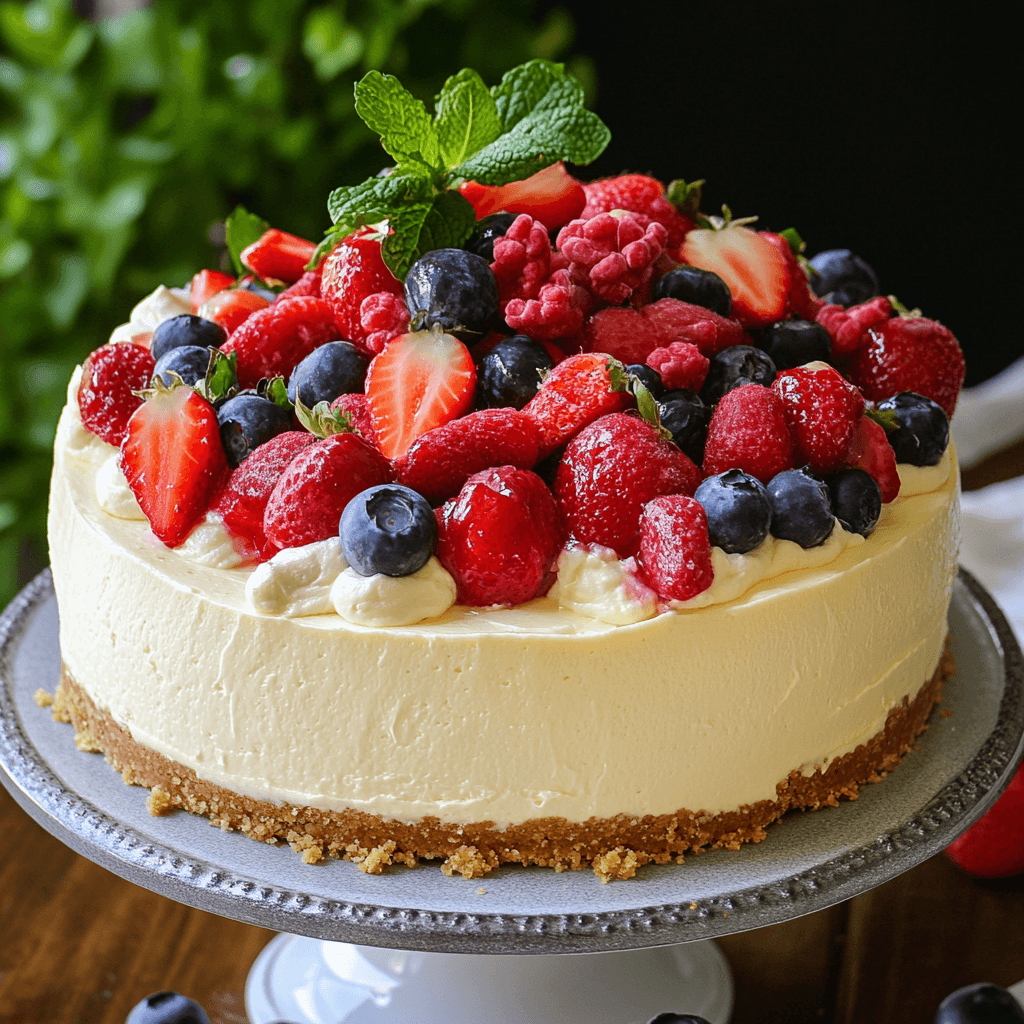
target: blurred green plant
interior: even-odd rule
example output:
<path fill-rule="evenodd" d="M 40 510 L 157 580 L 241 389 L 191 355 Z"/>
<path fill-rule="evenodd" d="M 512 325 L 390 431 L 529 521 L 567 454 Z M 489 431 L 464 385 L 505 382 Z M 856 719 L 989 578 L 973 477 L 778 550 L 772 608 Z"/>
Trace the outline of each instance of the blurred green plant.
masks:
<path fill-rule="evenodd" d="M 78 16 L 69 0 L 0 3 L 0 238 L 0 376 L 7 384 L 0 396 L 0 607 L 15 593 L 18 550 L 43 551 L 52 441 L 68 378 L 75 364 L 106 340 L 138 300 L 159 284 L 184 284 L 200 267 L 228 267 L 222 220 L 238 202 L 286 230 L 317 241 L 330 223 L 325 201 L 331 188 L 360 181 L 380 168 L 379 142 L 355 114 L 352 83 L 370 68 L 395 73 L 420 99 L 431 100 L 447 76 L 468 65 L 494 83 L 507 68 L 534 57 L 561 58 L 572 39 L 573 24 L 566 11 L 554 7 L 538 23 L 532 0 L 336 0 L 328 3 L 305 0 L 158 0 L 149 8 L 95 24 Z M 567 64 L 593 95 L 594 71 L 585 58 L 573 58 Z"/>

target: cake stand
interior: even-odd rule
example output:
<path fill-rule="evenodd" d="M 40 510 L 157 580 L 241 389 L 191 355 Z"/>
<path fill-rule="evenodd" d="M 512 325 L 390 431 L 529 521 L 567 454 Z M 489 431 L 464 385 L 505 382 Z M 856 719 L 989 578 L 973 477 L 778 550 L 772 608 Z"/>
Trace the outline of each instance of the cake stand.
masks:
<path fill-rule="evenodd" d="M 205 820 L 183 813 L 156 819 L 146 813 L 146 790 L 127 786 L 102 759 L 77 752 L 70 727 L 57 724 L 32 699 L 38 687 L 52 692 L 60 676 L 56 607 L 48 571 L 35 578 L 0 617 L 0 777 L 32 818 L 73 849 L 132 882 L 194 907 L 282 932 L 257 959 L 247 985 L 247 1007 L 254 1024 L 280 1019 L 300 1022 L 461 1021 L 579 1021 L 627 1024 L 669 1009 L 725 1022 L 731 1009 L 731 981 L 723 957 L 709 940 L 719 935 L 774 924 L 833 905 L 890 879 L 943 849 L 987 809 L 1008 782 L 1024 749 L 1024 669 L 1021 652 L 1002 614 L 980 584 L 961 569 L 949 616 L 956 672 L 920 745 L 882 785 L 866 787 L 859 800 L 813 813 L 792 813 L 770 828 L 767 841 L 733 852 L 715 851 L 676 865 L 645 867 L 634 880 L 603 885 L 591 874 L 505 867 L 478 881 L 447 878 L 431 865 L 369 877 L 347 861 L 309 867 L 290 851 L 210 828 Z M 582 954 L 573 956 L 495 957 L 511 953 Z"/>

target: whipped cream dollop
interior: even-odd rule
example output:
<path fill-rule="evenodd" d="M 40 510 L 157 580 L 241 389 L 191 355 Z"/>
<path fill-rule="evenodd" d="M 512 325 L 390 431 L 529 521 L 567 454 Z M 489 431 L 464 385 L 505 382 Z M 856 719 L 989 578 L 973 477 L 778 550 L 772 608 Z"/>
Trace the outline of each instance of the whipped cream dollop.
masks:
<path fill-rule="evenodd" d="M 242 564 L 243 558 L 235 549 L 230 535 L 220 520 L 208 514 L 189 534 L 183 543 L 175 549 L 181 557 L 198 565 L 216 569 L 233 569 Z"/>
<path fill-rule="evenodd" d="M 138 303 L 133 309 L 128 323 L 116 327 L 110 337 L 110 343 L 129 342 L 148 344 L 149 336 L 162 322 L 176 316 L 193 313 L 189 289 L 179 288 L 171 288 L 161 285 Z"/>
<path fill-rule="evenodd" d="M 362 576 L 349 567 L 339 574 L 331 590 L 331 600 L 336 613 L 349 623 L 370 627 L 404 626 L 442 615 L 455 603 L 456 587 L 454 579 L 443 567 L 436 557 L 431 557 L 421 569 L 410 575 L 402 577 L 392 577 L 381 574 Z"/>
<path fill-rule="evenodd" d="M 614 625 L 625 625 L 644 621 L 658 613 L 658 595 L 638 579 L 627 563 L 620 560 L 612 549 L 597 545 L 566 550 L 559 555 L 557 566 L 557 579 L 548 596 L 557 601 L 560 607 Z"/>
<path fill-rule="evenodd" d="M 332 599 L 332 584 L 348 567 L 338 536 L 326 540 L 294 548 L 283 549 L 253 571 L 246 584 L 246 596 L 250 605 L 261 614 L 294 617 L 328 614 L 334 610 Z"/>
<path fill-rule="evenodd" d="M 120 467 L 120 458 L 118 450 L 113 450 L 100 467 L 95 478 L 96 499 L 99 506 L 108 514 L 120 519 L 133 520 L 146 519 L 145 514 L 140 507 Z"/>

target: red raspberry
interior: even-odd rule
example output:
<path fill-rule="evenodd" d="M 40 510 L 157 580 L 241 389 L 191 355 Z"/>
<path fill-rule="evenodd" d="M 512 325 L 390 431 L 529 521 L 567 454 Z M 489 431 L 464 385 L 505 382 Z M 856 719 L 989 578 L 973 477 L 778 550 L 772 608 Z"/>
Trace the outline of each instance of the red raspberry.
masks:
<path fill-rule="evenodd" d="M 850 370 L 850 378 L 868 400 L 879 401 L 903 391 L 911 391 L 933 400 L 952 418 L 965 374 L 964 356 L 956 339 L 948 329 L 938 322 L 921 317 L 900 316 L 885 321 L 869 329 L 866 342 L 853 354 Z"/>
<path fill-rule="evenodd" d="M 436 555 L 458 584 L 457 602 L 471 606 L 516 605 L 534 598 L 552 580 L 551 569 L 564 540 L 564 526 L 551 493 L 541 479 L 532 472 L 508 465 L 477 472 L 466 481 L 459 493 L 439 510 L 439 541 Z"/>
<path fill-rule="evenodd" d="M 365 394 L 361 393 L 341 395 L 330 404 L 331 411 L 339 409 L 348 415 L 352 426 L 360 436 L 379 451 L 379 444 L 370 413 L 368 400 Z"/>
<path fill-rule="evenodd" d="M 645 506 L 640 523 L 640 549 L 638 561 L 655 590 L 664 598 L 685 601 L 711 587 L 714 576 L 711 559 L 711 546 L 705 510 L 697 500 L 689 496 L 676 494 L 655 498 Z"/>
<path fill-rule="evenodd" d="M 402 297 L 391 292 L 384 291 L 367 296 L 362 302 L 360 308 L 360 323 L 365 335 L 365 347 L 371 354 L 379 354 L 391 340 L 409 332 L 410 319 L 408 310 Z"/>
<path fill-rule="evenodd" d="M 832 341 L 832 350 L 835 355 L 848 355 L 865 343 L 867 330 L 892 317 L 892 307 L 890 302 L 885 296 L 880 296 L 848 308 L 831 304 L 823 304 L 814 318 L 828 331 Z"/>
<path fill-rule="evenodd" d="M 664 298 L 642 308 L 641 312 L 657 329 L 661 338 L 661 345 L 666 346 L 676 341 L 687 342 L 696 346 L 703 355 L 709 356 L 725 348 L 749 342 L 739 322 L 719 315 L 707 309 L 672 298 Z"/>
<path fill-rule="evenodd" d="M 148 348 L 130 343 L 105 344 L 88 356 L 84 363 L 77 396 L 83 426 L 109 444 L 119 446 L 126 435 L 128 422 L 132 415 L 144 402 L 132 392 L 148 388 L 156 364 Z"/>
<path fill-rule="evenodd" d="M 716 406 L 709 425 L 703 468 L 705 478 L 737 467 L 766 484 L 779 472 L 793 467 L 793 442 L 787 427 L 782 399 L 769 388 L 756 384 L 748 384 L 729 390 Z"/>
<path fill-rule="evenodd" d="M 812 291 L 806 274 L 787 240 L 780 235 L 770 232 L 759 232 L 761 236 L 773 244 L 783 257 L 789 272 L 788 310 L 803 319 L 813 321 L 818 311 L 824 304 Z"/>
<path fill-rule="evenodd" d="M 640 174 L 625 174 L 615 177 L 600 180 L 583 185 L 588 202 L 579 217 L 586 219 L 618 209 L 629 211 L 640 216 L 643 228 L 651 221 L 656 221 L 667 229 L 667 246 L 674 249 L 681 243 L 686 232 L 694 227 L 694 221 L 679 213 L 665 195 L 665 188 L 658 179 Z"/>
<path fill-rule="evenodd" d="M 605 353 L 626 364 L 643 363 L 654 350 L 665 344 L 656 324 L 639 310 L 629 307 L 609 307 L 596 311 L 590 315 L 573 341 L 584 352 L 598 352 Z"/>
<path fill-rule="evenodd" d="M 829 472 L 843 464 L 850 451 L 857 425 L 864 413 L 865 404 L 862 394 L 830 366 L 811 364 L 807 366 L 783 371 L 772 384 L 772 390 L 782 399 L 787 426 L 794 443 L 793 459 L 796 464 L 808 463 L 814 472 L 821 474 Z"/>
<path fill-rule="evenodd" d="M 863 416 L 858 423 L 845 464 L 852 467 L 862 469 L 870 475 L 879 486 L 883 503 L 889 503 L 897 497 L 901 486 L 895 454 L 887 438 L 884 428 L 867 416 Z"/>
<path fill-rule="evenodd" d="M 671 389 L 685 388 L 695 392 L 700 391 L 709 371 L 710 361 L 696 346 L 686 342 L 673 342 L 669 346 L 654 350 L 647 358 L 646 363 L 658 372 L 666 388 Z"/>
<path fill-rule="evenodd" d="M 525 214 L 520 214 L 510 226 L 505 235 L 495 240 L 493 247 L 494 261 L 490 264 L 499 288 L 499 304 L 503 310 L 511 299 L 529 300 L 538 298 L 540 289 L 549 277 L 552 269 L 552 248 L 548 231 L 541 222 Z M 567 264 L 562 260 L 556 264 L 556 269 Z"/>
<path fill-rule="evenodd" d="M 602 417 L 582 430 L 568 445 L 556 473 L 554 491 L 572 537 L 584 544 L 595 543 L 614 549 L 621 559 L 630 557 L 639 551 L 641 512 L 650 499 L 667 494 L 693 494 L 701 480 L 700 471 L 680 449 L 660 436 L 654 428 L 634 415 L 618 413 Z"/>
<path fill-rule="evenodd" d="M 322 263 L 314 270 L 304 272 L 301 277 L 278 295 L 274 302 L 279 302 L 285 299 L 300 297 L 321 297 L 321 282 L 323 267 Z"/>
<path fill-rule="evenodd" d="M 573 280 L 587 288 L 592 294 L 612 304 L 622 303 L 651 279 L 655 262 L 664 250 L 668 232 L 659 222 L 651 222 L 645 228 L 636 215 L 629 213 L 618 215 L 602 213 L 587 220 L 574 220 L 558 233 L 557 246 L 570 262 L 570 272 Z"/>
<path fill-rule="evenodd" d="M 299 362 L 321 345 L 338 337 L 337 327 L 331 307 L 321 299 L 306 297 L 281 301 L 254 313 L 235 330 L 221 348 L 224 353 L 236 352 L 238 357 L 236 370 L 241 388 L 254 388 L 262 378 L 280 375 L 287 377 Z"/>
<path fill-rule="evenodd" d="M 515 298 L 508 302 L 504 310 L 505 322 L 515 331 L 522 332 L 537 340 L 547 340 L 573 337 L 580 329 L 585 315 L 593 303 L 592 297 L 587 290 L 572 282 L 568 270 L 558 269 L 553 272 L 540 288 L 536 299 L 526 300 Z"/>

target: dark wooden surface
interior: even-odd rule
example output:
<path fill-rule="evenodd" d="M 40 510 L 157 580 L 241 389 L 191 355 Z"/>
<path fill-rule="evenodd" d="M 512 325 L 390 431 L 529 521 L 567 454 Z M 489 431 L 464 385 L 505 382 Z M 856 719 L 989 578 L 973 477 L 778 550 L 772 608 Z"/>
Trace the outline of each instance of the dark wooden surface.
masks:
<path fill-rule="evenodd" d="M 0 1024 L 121 1024 L 130 1008 L 148 993 L 170 987 L 201 1001 L 215 1024 L 246 1024 L 242 991 L 249 966 L 273 933 L 179 905 L 125 881 L 73 853 L 39 827 L 0 788 Z M 961 985 L 984 980 L 1008 987 L 1024 978 L 1024 876 L 985 883 L 970 879 L 940 855 L 881 887 L 838 906 L 781 925 L 730 936 L 719 941 L 733 971 L 736 996 L 733 1024 L 870 1024 L 930 1024 L 940 999 Z M 1024 473 L 1024 445 L 1019 445 L 965 474 L 965 486 L 978 486 Z"/>

